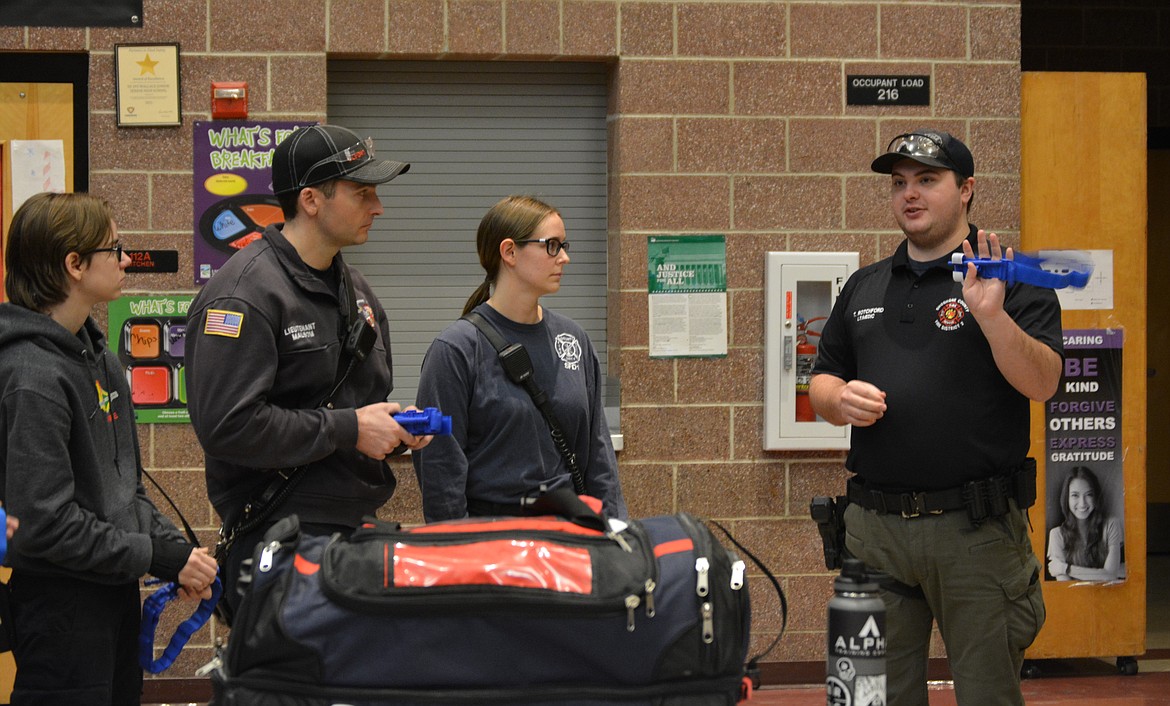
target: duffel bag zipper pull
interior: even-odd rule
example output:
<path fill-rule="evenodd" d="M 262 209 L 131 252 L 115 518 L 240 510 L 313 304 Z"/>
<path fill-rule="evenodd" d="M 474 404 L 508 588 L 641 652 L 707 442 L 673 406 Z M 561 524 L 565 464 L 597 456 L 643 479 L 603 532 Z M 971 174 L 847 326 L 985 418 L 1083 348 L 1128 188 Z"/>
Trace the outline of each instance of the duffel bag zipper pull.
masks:
<path fill-rule="evenodd" d="M 702 639 L 705 644 L 711 644 L 714 640 L 713 613 L 713 607 L 711 601 L 705 601 L 702 605 L 701 609 L 702 623 Z"/>
<path fill-rule="evenodd" d="M 745 562 L 741 560 L 733 561 L 731 575 L 730 586 L 732 590 L 740 590 L 744 584 L 744 576 L 746 568 Z"/>
<path fill-rule="evenodd" d="M 653 618 L 656 612 L 655 610 L 653 593 L 656 587 L 656 582 L 652 579 L 648 578 L 645 583 L 646 614 L 648 618 Z"/>
<path fill-rule="evenodd" d="M 635 611 L 641 602 L 638 596 L 630 594 L 624 600 L 627 611 L 627 632 L 633 632 L 635 628 Z"/>
<path fill-rule="evenodd" d="M 607 532 L 607 536 L 618 544 L 626 553 L 632 553 L 632 549 L 630 546 L 620 534 L 612 530 Z"/>
<path fill-rule="evenodd" d="M 272 568 L 273 558 L 274 553 L 281 547 L 281 543 L 274 540 L 264 547 L 261 554 L 258 570 L 262 572 L 266 572 Z"/>
<path fill-rule="evenodd" d="M 697 557 L 695 564 L 695 569 L 697 573 L 697 577 L 696 592 L 699 597 L 704 597 L 708 595 L 709 589 L 708 577 L 710 566 L 708 559 L 705 557 Z"/>

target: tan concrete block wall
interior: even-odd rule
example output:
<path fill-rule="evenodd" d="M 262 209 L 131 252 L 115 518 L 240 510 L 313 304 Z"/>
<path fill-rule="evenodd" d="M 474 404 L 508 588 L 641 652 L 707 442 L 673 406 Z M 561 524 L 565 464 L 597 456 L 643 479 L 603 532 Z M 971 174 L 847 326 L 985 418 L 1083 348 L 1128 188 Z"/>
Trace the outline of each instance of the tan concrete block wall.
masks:
<path fill-rule="evenodd" d="M 895 133 L 935 124 L 968 140 L 976 155 L 979 191 L 973 219 L 1014 239 L 1019 225 L 1019 0 L 913 3 L 865 1 L 473 0 L 145 0 L 143 29 L 0 28 L 0 50 L 90 52 L 91 190 L 112 200 L 126 240 L 140 247 L 179 250 L 180 273 L 135 278 L 135 290 L 190 292 L 191 263 L 191 122 L 209 117 L 211 80 L 248 80 L 250 115 L 266 119 L 325 119 L 327 58 L 590 60 L 610 64 L 610 364 L 623 383 L 621 474 L 635 516 L 687 510 L 724 521 L 781 576 L 791 601 L 790 630 L 772 660 L 823 660 L 825 604 L 831 589 L 815 527 L 805 516 L 811 495 L 839 493 L 845 476 L 840 452 L 762 450 L 763 256 L 768 250 L 858 250 L 863 265 L 889 254 L 901 239 L 888 210 L 885 179 L 868 171 L 868 163 Z M 729 356 L 718 360 L 649 360 L 646 279 L 648 234 L 713 233 L 728 236 Z M 177 129 L 117 129 L 114 124 L 113 49 L 115 42 L 181 42 L 184 127 Z M 198 443 L 188 426 L 152 425 L 141 428 L 145 461 L 208 540 L 217 522 L 205 499 Z M 930 75 L 932 105 L 918 108 L 846 107 L 844 77 L 864 73 Z M 765 580 L 753 582 L 755 649 L 767 643 L 780 626 L 779 606 Z M 421 520 L 417 486 L 408 463 L 396 462 L 400 489 L 382 515 L 405 521 Z M 209 656 L 213 633 L 203 631 L 168 676 L 186 677 Z"/>

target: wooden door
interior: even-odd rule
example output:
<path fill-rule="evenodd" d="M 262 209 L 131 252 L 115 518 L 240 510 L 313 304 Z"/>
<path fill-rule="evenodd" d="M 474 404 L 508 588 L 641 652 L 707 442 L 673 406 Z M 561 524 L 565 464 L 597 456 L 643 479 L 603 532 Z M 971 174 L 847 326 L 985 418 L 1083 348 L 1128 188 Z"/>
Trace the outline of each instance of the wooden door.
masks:
<path fill-rule="evenodd" d="M 13 213 L 10 141 L 15 140 L 60 139 L 64 144 L 66 191 L 73 191 L 74 126 L 73 85 L 68 83 L 0 83 L 0 142 L 4 143 L 1 159 L 3 171 L 0 175 L 2 238 L 0 242 L 0 301 L 4 301 L 3 288 L 3 245 L 6 241 L 8 228 Z"/>
<path fill-rule="evenodd" d="M 1123 466 L 1126 581 L 1112 585 L 1044 581 L 1047 623 L 1028 653 L 1028 658 L 1137 656 L 1145 651 L 1146 605 L 1146 281 L 1147 193 L 1146 84 L 1144 74 L 1100 73 L 1024 73 L 1022 88 L 1021 141 L 1021 244 L 1024 251 L 1049 248 L 1113 251 L 1113 309 L 1064 311 L 1064 329 L 1123 329 L 1124 337 L 1121 390 L 1121 435 Z M 1042 404 L 1032 404 L 1032 454 L 1040 463 L 1039 489 L 1045 489 L 1045 410 Z M 1037 555 L 1043 557 L 1046 543 L 1046 509 L 1042 501 L 1031 509 L 1032 539 Z"/>

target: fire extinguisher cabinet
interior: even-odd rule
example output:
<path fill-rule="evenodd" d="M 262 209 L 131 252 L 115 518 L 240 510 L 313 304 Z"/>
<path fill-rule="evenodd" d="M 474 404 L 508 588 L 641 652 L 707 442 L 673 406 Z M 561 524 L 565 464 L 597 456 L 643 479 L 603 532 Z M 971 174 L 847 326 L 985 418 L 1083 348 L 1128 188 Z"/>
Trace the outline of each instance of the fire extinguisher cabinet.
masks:
<path fill-rule="evenodd" d="M 766 254 L 765 281 L 765 371 L 764 448 L 769 450 L 792 449 L 845 449 L 849 443 L 849 428 L 834 426 L 817 416 L 809 403 L 808 386 L 821 328 L 846 280 L 858 267 L 858 254 L 839 252 L 770 252 Z"/>

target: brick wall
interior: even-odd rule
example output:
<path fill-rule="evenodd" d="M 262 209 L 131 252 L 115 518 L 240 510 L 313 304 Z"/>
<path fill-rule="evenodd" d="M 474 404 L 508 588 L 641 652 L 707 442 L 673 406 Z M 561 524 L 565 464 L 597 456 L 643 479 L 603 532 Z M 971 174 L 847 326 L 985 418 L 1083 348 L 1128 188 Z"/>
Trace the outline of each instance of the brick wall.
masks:
<path fill-rule="evenodd" d="M 845 476 L 840 452 L 762 451 L 763 347 L 763 253 L 773 250 L 858 250 L 863 265 L 889 254 L 900 240 L 886 201 L 886 178 L 868 172 L 869 161 L 899 132 L 930 123 L 965 138 L 976 154 L 979 197 L 973 219 L 1014 239 L 1019 227 L 1019 2 L 701 2 L 581 0 L 145 0 L 143 29 L 0 28 L 0 50 L 89 51 L 91 59 L 91 190 L 113 201 L 124 237 L 136 247 L 180 250 L 180 274 L 138 277 L 136 291 L 191 291 L 191 122 L 207 118 L 211 80 L 248 80 L 252 118 L 326 119 L 326 57 L 595 60 L 610 63 L 610 371 L 621 371 L 624 449 L 619 456 L 623 484 L 635 516 L 684 510 L 724 521 L 782 577 L 791 605 L 789 633 L 770 659 L 812 663 L 823 659 L 825 605 L 831 589 L 807 506 L 812 495 L 839 493 Z M 648 234 L 713 233 L 727 236 L 730 345 L 726 360 L 649 360 L 646 267 Z M 116 129 L 112 53 L 115 42 L 181 42 L 184 125 L 181 129 Z M 142 429 L 144 460 L 209 540 L 216 520 L 204 496 L 199 446 L 188 425 L 153 425 Z M 848 107 L 843 103 L 845 74 L 929 74 L 934 92 L 929 108 Z M 779 604 L 764 580 L 753 584 L 755 648 L 767 643 L 780 625 Z M 417 487 L 408 464 L 399 464 L 400 490 L 384 514 L 403 521 L 420 521 Z M 211 631 L 200 632 L 169 676 L 186 677 L 210 655 Z"/>

